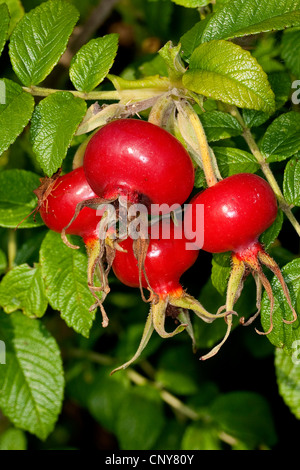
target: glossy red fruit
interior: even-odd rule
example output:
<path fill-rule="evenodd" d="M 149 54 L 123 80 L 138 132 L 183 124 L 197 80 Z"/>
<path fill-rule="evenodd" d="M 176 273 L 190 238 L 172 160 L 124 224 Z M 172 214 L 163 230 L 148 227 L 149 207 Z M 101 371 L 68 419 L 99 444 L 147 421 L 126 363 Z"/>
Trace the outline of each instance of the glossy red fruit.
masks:
<path fill-rule="evenodd" d="M 195 262 L 200 251 L 196 249 L 190 250 L 187 249 L 187 239 L 183 236 L 176 240 L 176 234 L 181 237 L 181 227 L 170 223 L 170 237 L 166 239 L 162 238 L 156 239 L 150 239 L 149 245 L 144 265 L 148 283 L 143 274 L 141 283 L 145 289 L 150 285 L 154 292 L 163 298 L 169 295 L 179 297 L 183 292 L 180 279 L 184 272 L 188 270 Z M 139 274 L 138 263 L 133 251 L 133 241 L 130 237 L 118 244 L 127 252 L 117 251 L 113 264 L 113 269 L 115 274 L 122 283 L 131 287 L 139 287 Z M 163 222 L 162 225 L 166 225 L 170 222 Z"/>
<path fill-rule="evenodd" d="M 184 203 L 192 191 L 194 182 L 194 168 L 188 153 L 179 141 L 167 131 L 151 123 L 135 119 L 121 119 L 112 122 L 101 128 L 90 140 L 86 149 L 83 164 L 87 180 L 91 187 L 99 197 L 110 200 L 114 200 L 119 196 L 126 196 L 131 203 L 142 203 L 148 206 L 152 204 L 164 204 L 168 205 Z M 164 212 L 169 212 L 166 206 Z"/>
<path fill-rule="evenodd" d="M 75 212 L 76 206 L 81 201 L 97 197 L 88 184 L 82 166 L 64 175 L 57 178 L 49 195 L 43 201 L 39 210 L 42 218 L 47 227 L 56 232 L 61 232 L 69 223 L 73 217 Z M 85 244 L 88 244 L 90 240 L 97 239 L 97 226 L 102 217 L 96 214 L 96 210 L 86 207 L 81 211 L 66 231 L 67 234 L 82 236 Z"/>
<path fill-rule="evenodd" d="M 242 173 L 228 177 L 202 192 L 194 197 L 187 209 L 185 215 L 188 227 L 192 220 L 193 230 L 196 230 L 195 223 L 195 206 L 199 204 L 204 204 L 204 226 L 196 228 L 199 230 L 204 230 L 204 243 L 201 249 L 213 253 L 217 253 L 231 251 L 237 252 L 242 251 L 257 241 L 258 237 L 274 222 L 277 214 L 277 202 L 273 191 L 269 184 L 263 179 L 255 174 Z"/>

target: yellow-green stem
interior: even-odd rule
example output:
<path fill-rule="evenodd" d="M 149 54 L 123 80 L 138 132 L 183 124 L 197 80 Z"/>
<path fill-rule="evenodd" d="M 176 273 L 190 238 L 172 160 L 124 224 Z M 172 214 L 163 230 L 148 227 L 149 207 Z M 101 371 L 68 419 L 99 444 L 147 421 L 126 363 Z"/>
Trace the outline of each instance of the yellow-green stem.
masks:
<path fill-rule="evenodd" d="M 8 254 L 8 263 L 7 270 L 9 270 L 13 268 L 14 267 L 14 263 L 17 251 L 17 247 L 16 232 L 14 229 L 9 229 L 8 234 L 8 249 L 7 247 Z"/>

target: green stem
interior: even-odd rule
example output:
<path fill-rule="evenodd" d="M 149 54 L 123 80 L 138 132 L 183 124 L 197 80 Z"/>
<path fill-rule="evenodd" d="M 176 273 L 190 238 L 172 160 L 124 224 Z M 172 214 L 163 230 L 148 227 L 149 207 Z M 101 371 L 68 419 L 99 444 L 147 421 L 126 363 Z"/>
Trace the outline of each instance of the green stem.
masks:
<path fill-rule="evenodd" d="M 260 165 L 263 172 L 266 178 L 273 190 L 277 198 L 280 208 L 285 214 L 293 226 L 299 236 L 300 236 L 300 225 L 293 213 L 290 206 L 286 201 L 280 188 L 274 176 L 270 167 L 265 158 L 261 152 L 250 130 L 246 125 L 241 115 L 238 110 L 235 106 L 226 106 L 232 116 L 236 118 L 243 128 L 243 137 L 248 145 L 252 153 Z"/>
<path fill-rule="evenodd" d="M 14 263 L 17 251 L 17 247 L 16 232 L 14 229 L 9 229 L 8 234 L 8 248 L 7 246 L 8 254 L 8 264 L 7 269 L 8 271 L 12 269 L 14 267 Z"/>

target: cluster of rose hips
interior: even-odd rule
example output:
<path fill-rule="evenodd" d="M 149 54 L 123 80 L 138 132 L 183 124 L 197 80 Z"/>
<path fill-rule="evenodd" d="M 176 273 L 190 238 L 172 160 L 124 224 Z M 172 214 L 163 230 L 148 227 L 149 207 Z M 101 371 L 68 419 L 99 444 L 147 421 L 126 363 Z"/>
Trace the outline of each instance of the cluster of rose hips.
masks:
<path fill-rule="evenodd" d="M 151 306 L 140 345 L 134 357 L 121 367 L 126 367 L 137 358 L 146 345 L 154 329 L 163 337 L 170 337 L 185 329 L 193 337 L 191 324 L 188 311 L 192 310 L 204 321 L 209 322 L 221 317 L 225 319 L 228 326 L 224 340 L 202 359 L 215 354 L 228 336 L 231 326 L 235 303 L 240 294 L 245 277 L 251 271 L 257 283 L 259 313 L 261 285 L 265 288 L 270 299 L 272 312 L 274 301 L 270 284 L 263 272 L 262 264 L 270 268 L 279 279 L 293 313 L 293 322 L 296 317 L 285 282 L 276 263 L 266 252 L 258 240 L 259 236 L 274 222 L 277 212 L 276 198 L 269 184 L 259 176 L 252 174 L 239 174 L 224 179 L 196 195 L 187 203 L 194 186 L 194 165 L 187 150 L 173 135 L 164 129 L 149 122 L 136 119 L 120 119 L 111 122 L 98 130 L 90 139 L 86 149 L 82 166 L 62 176 L 58 175 L 51 183 L 51 189 L 44 192 L 38 207 L 43 220 L 50 229 L 61 233 L 64 241 L 72 247 L 67 238 L 67 234 L 80 235 L 86 246 L 89 260 L 88 284 L 96 302 L 101 308 L 104 326 L 108 325 L 108 318 L 102 304 L 109 291 L 108 274 L 112 268 L 118 279 L 127 286 L 140 288 L 144 300 L 150 301 Z M 228 284 L 226 304 L 216 314 L 208 313 L 202 305 L 185 291 L 180 283 L 181 275 L 195 263 L 200 249 L 211 253 L 232 252 L 232 269 Z M 134 238 L 130 231 L 121 234 L 117 225 L 113 225 L 108 206 L 113 207 L 119 224 L 124 223 L 121 204 L 126 205 L 126 227 L 133 223 L 136 230 Z M 155 221 L 147 219 L 146 225 L 136 223 L 140 218 L 130 215 L 130 207 L 140 205 L 147 209 L 149 214 L 156 217 Z M 185 205 L 182 224 L 169 216 L 176 205 L 181 207 Z M 173 332 L 165 331 L 165 320 L 168 315 L 173 317 L 178 324 Z M 202 223 L 198 224 L 197 213 L 199 206 L 205 209 Z M 198 229 L 204 233 L 204 239 L 197 234 Z M 144 295 L 145 289 L 150 293 L 147 300 Z M 271 312 L 270 331 L 272 327 L 272 316 Z M 161 233 L 169 233 L 166 238 Z M 159 234 L 152 238 L 151 233 Z"/>

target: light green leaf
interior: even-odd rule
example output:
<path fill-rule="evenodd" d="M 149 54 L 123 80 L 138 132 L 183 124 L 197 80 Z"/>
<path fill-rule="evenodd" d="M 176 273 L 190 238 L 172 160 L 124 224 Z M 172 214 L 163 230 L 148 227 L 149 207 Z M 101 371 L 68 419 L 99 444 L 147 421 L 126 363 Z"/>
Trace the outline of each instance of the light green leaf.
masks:
<path fill-rule="evenodd" d="M 203 7 L 209 4 L 210 2 L 210 0 L 172 0 L 175 4 L 188 8 L 194 8 Z"/>
<path fill-rule="evenodd" d="M 192 451 L 197 450 L 221 450 L 222 448 L 221 442 L 218 436 L 218 431 L 216 428 L 210 427 L 201 423 L 192 423 L 186 427 L 183 437 L 181 445 L 181 450 L 188 450 Z"/>
<path fill-rule="evenodd" d="M 29 94 L 23 91 L 21 87 L 16 83 L 7 79 L 2 79 L 0 82 L 0 156 L 13 143 L 31 118 L 34 106 L 34 98 Z"/>
<path fill-rule="evenodd" d="M 300 392 L 299 388 L 300 374 L 300 370 L 299 349 L 300 343 L 299 341 L 294 344 L 294 349 L 292 357 L 288 355 L 282 350 L 277 348 L 275 352 L 275 368 L 277 381 L 279 392 L 285 403 L 298 420 L 300 417 Z"/>
<path fill-rule="evenodd" d="M 63 395 L 64 383 L 62 363 L 59 349 L 56 342 L 39 320 L 30 319 L 17 312 L 8 316 L 2 313 L 0 325 L 0 337 L 4 340 L 6 347 L 6 364 L 0 366 L 0 407 L 4 415 L 17 427 L 35 434 L 40 439 L 45 439 L 53 429 L 61 409 Z"/>
<path fill-rule="evenodd" d="M 281 161 L 290 157 L 300 150 L 300 114 L 294 110 L 281 115 L 273 121 L 271 125 L 267 129 L 260 143 L 260 148 L 263 154 L 267 159 L 268 162 Z"/>
<path fill-rule="evenodd" d="M 23 16 L 24 14 L 24 9 L 22 5 L 21 0 L 0 0 L 0 4 L 6 3 L 5 4 L 7 5 L 9 12 L 10 18 L 9 35 L 10 35 L 16 25 Z"/>
<path fill-rule="evenodd" d="M 0 27 L 0 56 L 2 52 L 8 35 L 8 31 L 10 20 L 9 12 L 8 8 L 6 4 L 0 4 L 0 16 L 1 20 Z"/>
<path fill-rule="evenodd" d="M 282 43 L 281 56 L 285 63 L 287 67 L 296 77 L 300 77 L 300 29 L 298 28 L 285 31 L 282 37 Z"/>
<path fill-rule="evenodd" d="M 53 309 L 58 310 L 68 326 L 84 336 L 88 338 L 90 329 L 95 318 L 95 310 L 90 313 L 89 308 L 93 305 L 95 300 L 88 288 L 87 277 L 87 257 L 83 251 L 70 248 L 63 243 L 60 234 L 49 231 L 43 240 L 40 252 L 40 260 L 42 271 L 42 275 L 45 283 L 48 300 Z"/>
<path fill-rule="evenodd" d="M 227 147 L 221 147 L 214 146 L 213 150 L 216 157 L 221 174 L 224 178 L 230 176 L 234 174 L 243 173 L 255 173 L 259 169 L 259 165 L 257 161 L 253 155 L 245 151 L 241 150 L 237 148 Z"/>
<path fill-rule="evenodd" d="M 206 112 L 200 115 L 200 119 L 202 124 L 205 131 L 206 136 L 209 142 L 228 138 L 239 135 L 243 132 L 243 128 L 236 119 L 232 116 L 230 114 L 218 111 L 212 111 L 210 112 Z"/>
<path fill-rule="evenodd" d="M 6 313 L 11 313 L 17 310 L 22 310 L 25 315 L 32 318 L 43 316 L 47 308 L 48 302 L 46 297 L 44 283 L 41 274 L 40 266 L 36 266 L 32 268 L 26 264 L 23 264 L 12 269 L 5 275 L 0 284 L 0 305 Z"/>
<path fill-rule="evenodd" d="M 86 112 L 86 104 L 84 100 L 74 97 L 70 92 L 58 92 L 45 98 L 37 105 L 33 114 L 31 125 L 30 134 L 32 145 L 38 161 L 44 172 L 49 176 L 55 173 L 61 166 L 74 135 L 78 127 Z"/>
<path fill-rule="evenodd" d="M 27 450 L 27 442 L 25 434 L 22 430 L 14 428 L 10 428 L 3 432 L 0 436 L 0 450 Z"/>
<path fill-rule="evenodd" d="M 293 342 L 300 340 L 299 320 L 290 324 L 285 324 L 282 319 L 291 320 L 293 319 L 292 313 L 279 282 L 275 276 L 271 283 L 272 290 L 274 297 L 273 322 L 273 327 L 272 332 L 268 334 L 268 338 L 273 345 L 277 347 L 282 348 L 289 354 L 292 354 Z M 298 314 L 299 311 L 299 301 L 297 305 L 297 296 L 299 299 L 300 285 L 300 259 L 296 259 L 285 265 L 281 270 L 290 293 L 292 303 Z M 262 298 L 261 313 L 261 322 L 264 330 L 267 331 L 270 326 L 270 301 L 265 291 Z"/>
<path fill-rule="evenodd" d="M 33 192 L 40 184 L 40 179 L 37 175 L 29 171 L 17 169 L 12 169 L 0 172 L 0 226 L 14 229 L 23 221 L 19 228 L 28 228 L 37 227 L 43 225 L 40 215 L 36 213 L 36 223 L 31 215 L 28 219 L 27 217 L 35 208 L 37 205 L 37 198 Z"/>
<path fill-rule="evenodd" d="M 269 112 L 273 112 L 275 105 L 274 93 L 271 88 L 265 73 L 251 54 L 235 44 L 223 40 L 219 41 L 213 41 L 200 45 L 193 53 L 190 59 L 190 67 L 183 77 L 183 84 L 190 90 L 211 98 L 244 108 L 254 109 Z"/>
<path fill-rule="evenodd" d="M 213 285 L 222 296 L 226 291 L 228 279 L 230 275 L 231 269 L 231 257 L 230 253 L 223 253 L 219 254 L 213 254 L 212 261 L 212 267 L 211 280 Z"/>
<path fill-rule="evenodd" d="M 73 58 L 70 67 L 70 78 L 75 88 L 78 90 L 86 92 L 90 92 L 100 84 L 107 75 L 114 62 L 118 47 L 118 34 L 109 34 L 105 36 L 95 39 L 93 39 L 81 48 Z"/>
<path fill-rule="evenodd" d="M 211 19 L 203 33 L 202 42 L 210 41 L 214 39 L 226 39 L 248 35 L 257 34 L 263 32 L 280 30 L 300 24 L 300 0 L 232 0 L 224 5 Z"/>
<path fill-rule="evenodd" d="M 45 79 L 52 70 L 65 50 L 67 45 L 68 40 L 78 19 L 79 15 L 77 9 L 69 3 L 63 0 L 51 0 L 43 3 L 25 15 L 20 21 L 12 33 L 9 50 L 11 60 L 14 71 L 23 84 L 27 86 L 37 85 Z"/>
<path fill-rule="evenodd" d="M 285 198 L 288 203 L 293 205 L 300 206 L 300 156 L 296 156 L 290 160 L 286 166 L 284 173 L 283 189 Z"/>

